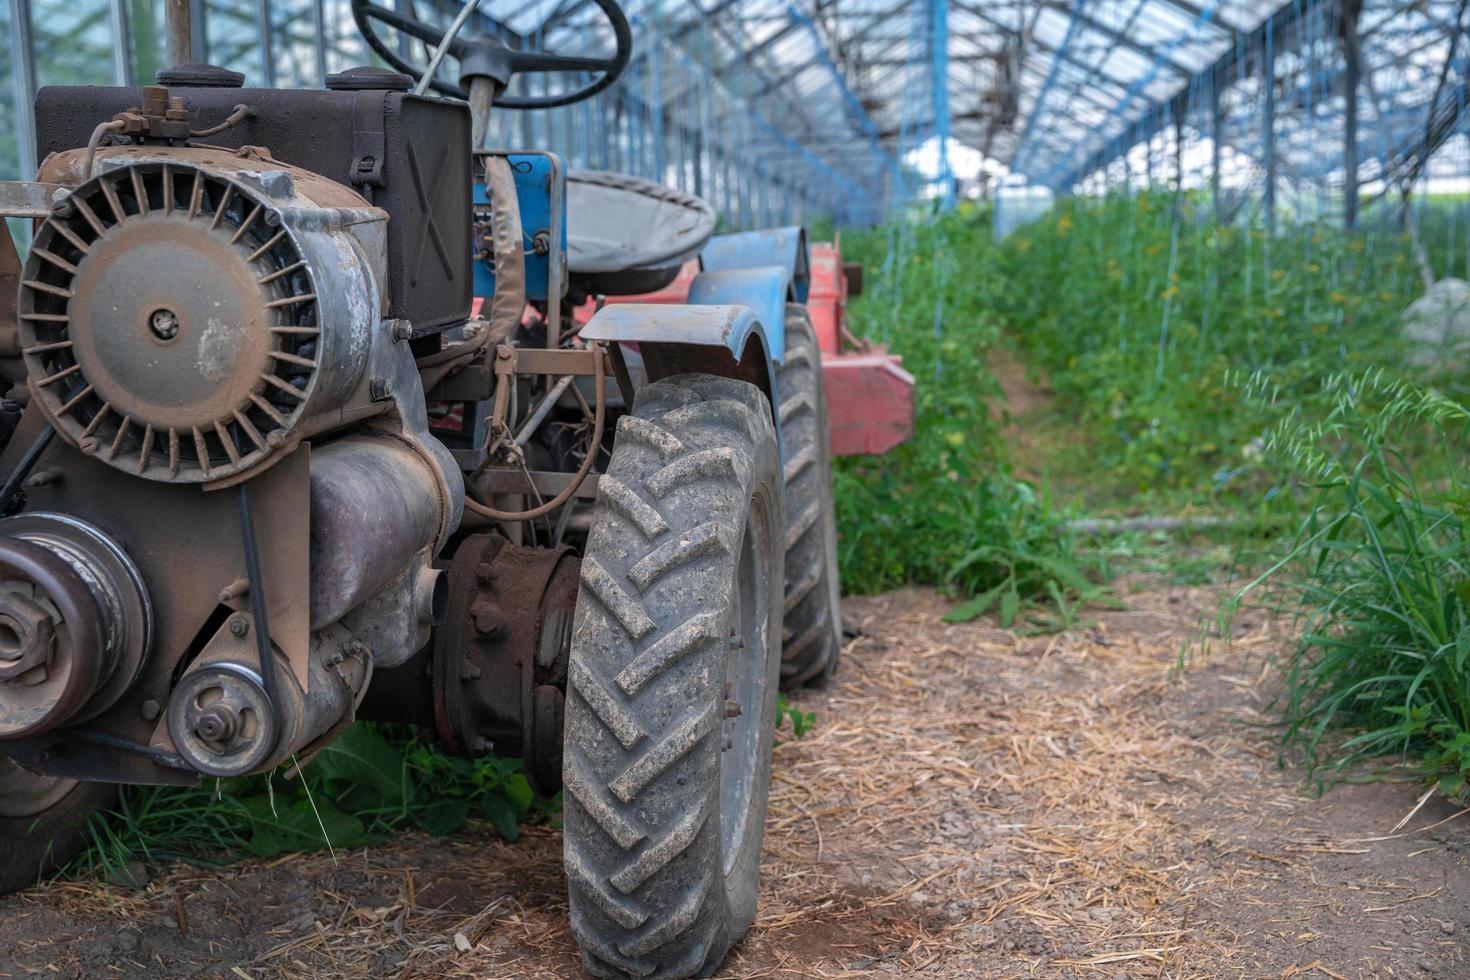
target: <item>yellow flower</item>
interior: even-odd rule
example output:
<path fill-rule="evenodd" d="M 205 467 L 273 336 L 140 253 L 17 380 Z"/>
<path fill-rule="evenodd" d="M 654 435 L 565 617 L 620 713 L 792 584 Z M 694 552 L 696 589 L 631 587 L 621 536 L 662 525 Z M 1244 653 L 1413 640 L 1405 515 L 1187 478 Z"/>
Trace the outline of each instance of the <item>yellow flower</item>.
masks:
<path fill-rule="evenodd" d="M 1307 268 L 1309 272 L 1314 274 L 1319 272 L 1321 267 L 1316 263 L 1309 263 Z"/>
<path fill-rule="evenodd" d="M 1172 299 L 1178 296 L 1180 291 L 1178 287 L 1172 285 L 1162 291 L 1161 298 L 1167 300 Z"/>
<path fill-rule="evenodd" d="M 1323 335 L 1327 333 L 1329 329 L 1328 325 L 1324 323 L 1317 323 L 1312 326 L 1312 332 L 1316 335 Z"/>
<path fill-rule="evenodd" d="M 1064 237 L 1072 226 L 1073 223 L 1070 216 L 1063 214 L 1056 223 L 1056 229 L 1059 234 Z"/>
<path fill-rule="evenodd" d="M 1339 291 L 1333 290 L 1328 293 L 1328 300 L 1335 305 L 1344 305 L 1346 302 L 1346 297 Z"/>
<path fill-rule="evenodd" d="M 945 434 L 944 438 L 946 443 L 953 447 L 957 448 L 961 446 L 965 443 L 965 437 L 963 433 L 956 431 L 950 431 Z"/>
<path fill-rule="evenodd" d="M 1394 293 L 1387 291 L 1381 291 L 1378 295 L 1379 299 L 1384 302 L 1390 302 L 1397 298 Z"/>

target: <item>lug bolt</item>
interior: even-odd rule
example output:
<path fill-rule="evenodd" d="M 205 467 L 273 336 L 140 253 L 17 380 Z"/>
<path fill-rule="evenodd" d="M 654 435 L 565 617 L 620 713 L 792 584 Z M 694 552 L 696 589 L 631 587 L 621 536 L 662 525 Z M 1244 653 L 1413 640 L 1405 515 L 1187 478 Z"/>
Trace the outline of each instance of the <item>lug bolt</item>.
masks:
<path fill-rule="evenodd" d="M 243 637 L 248 634 L 249 624 L 243 617 L 234 617 L 229 624 L 229 629 L 231 634 L 236 637 Z"/>
<path fill-rule="evenodd" d="M 141 715 L 145 721 L 155 721 L 161 713 L 161 705 L 157 700 L 151 699 L 146 699 L 140 706 L 140 711 Z"/>

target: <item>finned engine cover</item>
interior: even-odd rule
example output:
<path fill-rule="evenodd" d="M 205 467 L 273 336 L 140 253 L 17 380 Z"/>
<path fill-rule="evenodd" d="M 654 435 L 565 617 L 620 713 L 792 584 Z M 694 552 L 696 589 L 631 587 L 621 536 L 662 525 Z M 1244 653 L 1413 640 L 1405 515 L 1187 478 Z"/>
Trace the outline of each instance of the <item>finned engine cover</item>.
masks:
<path fill-rule="evenodd" d="M 218 150 L 122 148 L 99 155 L 100 175 L 84 181 L 38 230 L 24 270 L 18 310 L 23 351 L 33 397 L 64 439 L 122 471 L 157 480 L 182 483 L 214 481 L 262 468 L 305 435 L 311 418 L 366 398 L 364 375 L 382 309 L 377 273 L 383 268 L 383 214 L 347 188 L 296 168 Z"/>

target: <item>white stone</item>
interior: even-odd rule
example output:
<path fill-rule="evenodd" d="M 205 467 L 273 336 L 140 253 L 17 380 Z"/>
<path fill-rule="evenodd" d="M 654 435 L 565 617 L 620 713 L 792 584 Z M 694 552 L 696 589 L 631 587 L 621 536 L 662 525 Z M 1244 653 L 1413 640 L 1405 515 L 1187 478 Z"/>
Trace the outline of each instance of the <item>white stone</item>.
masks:
<path fill-rule="evenodd" d="M 1451 361 L 1463 364 L 1470 358 L 1470 283 L 1457 278 L 1447 278 L 1439 281 L 1405 310 L 1402 320 L 1403 335 L 1413 342 L 1414 348 L 1409 356 L 1410 362 L 1425 367 Z"/>

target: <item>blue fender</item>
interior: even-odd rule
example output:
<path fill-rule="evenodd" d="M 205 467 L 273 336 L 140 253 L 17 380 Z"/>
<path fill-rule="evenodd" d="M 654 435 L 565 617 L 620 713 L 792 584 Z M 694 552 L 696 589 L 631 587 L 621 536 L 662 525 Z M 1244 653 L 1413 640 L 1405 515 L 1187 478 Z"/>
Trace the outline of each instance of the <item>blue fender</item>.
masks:
<path fill-rule="evenodd" d="M 721 271 L 769 266 L 779 267 L 785 271 L 792 301 L 804 304 L 807 300 L 810 278 L 808 246 L 804 229 L 798 226 L 716 235 L 708 242 L 701 254 L 702 268 L 706 271 Z"/>
<path fill-rule="evenodd" d="M 597 311 L 577 335 L 585 340 L 638 344 L 649 381 L 683 373 L 698 372 L 744 380 L 756 385 L 767 396 L 780 447 L 780 424 L 770 337 L 757 313 L 746 305 L 680 305 L 628 303 L 608 305 Z"/>
<path fill-rule="evenodd" d="M 784 312 L 786 302 L 806 303 L 809 285 L 809 259 L 804 228 L 792 227 L 728 234 L 712 237 L 700 255 L 702 271 L 691 283 L 689 302 L 693 304 L 742 304 L 752 309 L 766 328 L 771 358 L 777 363 L 784 361 Z"/>

